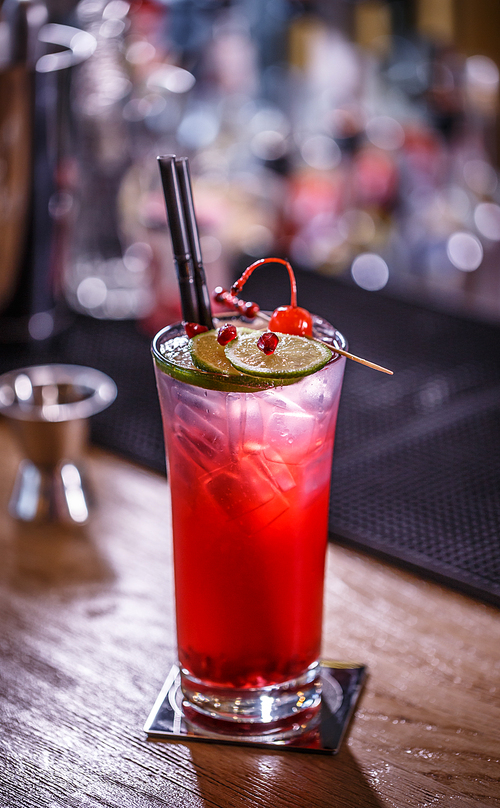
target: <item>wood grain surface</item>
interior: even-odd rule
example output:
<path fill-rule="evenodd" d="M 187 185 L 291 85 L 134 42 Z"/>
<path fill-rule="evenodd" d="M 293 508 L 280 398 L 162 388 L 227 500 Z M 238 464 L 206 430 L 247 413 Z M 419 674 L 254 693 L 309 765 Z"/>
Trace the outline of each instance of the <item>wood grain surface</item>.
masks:
<path fill-rule="evenodd" d="M 93 448 L 88 455 L 88 472 L 96 496 L 91 524 L 79 529 L 19 526 L 6 513 L 19 455 L 5 421 L 0 421 L 0 808 L 148 808 L 177 805 L 188 808 L 326 808 L 434 806 L 500 806 L 500 623 L 498 610 L 333 544 L 329 547 L 324 629 L 324 653 L 327 657 L 368 663 L 370 676 L 343 748 L 336 757 L 198 744 L 149 742 L 141 729 L 176 654 L 173 621 L 168 484 L 164 478 Z"/>

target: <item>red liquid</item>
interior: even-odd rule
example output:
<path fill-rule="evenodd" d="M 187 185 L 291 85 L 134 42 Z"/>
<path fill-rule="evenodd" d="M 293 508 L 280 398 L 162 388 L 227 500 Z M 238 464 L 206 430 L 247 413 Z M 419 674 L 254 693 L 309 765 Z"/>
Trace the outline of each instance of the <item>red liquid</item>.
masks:
<path fill-rule="evenodd" d="M 172 488 L 177 626 L 179 661 L 192 675 L 206 682 L 237 687 L 256 687 L 286 681 L 300 675 L 318 658 L 320 653 L 325 550 L 326 546 L 329 485 L 325 483 L 310 502 L 296 493 L 301 484 L 301 469 L 289 469 L 298 484 L 282 502 L 269 504 L 269 509 L 287 507 L 268 526 L 255 530 L 251 511 L 237 521 L 224 517 L 214 498 L 207 494 L 203 480 L 172 471 Z M 170 468 L 175 470 L 177 458 L 170 456 Z M 324 454 L 331 457 L 331 447 Z"/>
<path fill-rule="evenodd" d="M 179 665 L 193 678 L 212 688 L 259 688 L 303 677 L 320 656 L 324 573 L 331 468 L 335 425 L 345 360 L 340 359 L 289 386 L 252 393 L 225 392 L 193 386 L 176 379 L 156 367 L 159 397 L 163 416 L 172 502 L 175 590 Z"/>

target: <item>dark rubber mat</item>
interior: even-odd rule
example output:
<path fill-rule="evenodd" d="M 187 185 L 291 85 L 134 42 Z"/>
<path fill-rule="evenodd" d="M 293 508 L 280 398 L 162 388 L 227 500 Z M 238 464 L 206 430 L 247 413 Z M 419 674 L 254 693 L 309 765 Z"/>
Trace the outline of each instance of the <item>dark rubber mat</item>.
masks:
<path fill-rule="evenodd" d="M 331 538 L 408 567 L 495 605 L 500 605 L 500 328 L 399 301 L 310 273 L 297 272 L 300 304 L 331 321 L 347 337 L 351 351 L 395 370 L 392 377 L 348 362 L 337 427 L 330 520 Z M 98 444 L 156 470 L 164 471 L 163 440 L 148 339 L 129 322 L 108 322 L 76 316 L 71 327 L 47 346 L 29 350 L 3 346 L 0 355 L 0 371 L 48 361 L 90 365 L 110 374 L 118 386 L 118 397 L 112 406 L 92 419 L 92 439 Z M 256 272 L 245 287 L 245 299 L 257 300 L 264 309 L 289 301 L 288 279 L 284 271 Z"/>
<path fill-rule="evenodd" d="M 392 377 L 348 361 L 339 413 L 334 455 L 330 523 L 331 538 L 395 562 L 500 606 L 500 328 L 372 293 L 310 273 L 297 273 L 299 304 L 327 318 L 346 336 L 351 352 L 393 369 Z M 257 300 L 267 309 L 289 300 L 286 274 L 269 289 L 269 275 L 254 273 L 244 290 L 247 298 Z"/>

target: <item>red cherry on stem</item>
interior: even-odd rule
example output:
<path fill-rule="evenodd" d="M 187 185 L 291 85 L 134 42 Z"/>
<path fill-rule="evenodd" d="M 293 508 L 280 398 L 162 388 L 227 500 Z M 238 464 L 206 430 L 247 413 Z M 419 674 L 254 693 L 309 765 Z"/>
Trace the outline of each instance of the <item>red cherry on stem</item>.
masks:
<path fill-rule="evenodd" d="M 312 337 L 313 329 L 312 317 L 308 311 L 300 307 L 295 306 L 279 306 L 273 313 L 269 321 L 269 329 L 275 331 L 295 335 Z"/>
<path fill-rule="evenodd" d="M 219 328 L 217 336 L 217 340 L 220 345 L 224 346 L 237 337 L 237 333 L 236 327 L 232 323 L 227 323 Z"/>
<path fill-rule="evenodd" d="M 281 332 L 295 335 L 312 337 L 313 329 L 312 317 L 308 311 L 297 306 L 296 291 L 296 280 L 290 263 L 284 259 L 276 258 L 273 257 L 259 260 L 253 263 L 246 269 L 238 280 L 232 285 L 230 294 L 234 295 L 239 294 L 243 286 L 256 268 L 266 263 L 281 263 L 285 265 L 289 274 L 291 289 L 291 304 L 288 306 L 280 306 L 274 312 L 269 322 L 269 328 Z"/>
<path fill-rule="evenodd" d="M 208 331 L 208 327 L 197 323 L 190 322 L 184 324 L 185 331 L 188 337 L 191 338 L 200 333 Z"/>
<path fill-rule="evenodd" d="M 278 345 L 279 339 L 276 334 L 270 331 L 268 331 L 262 334 L 257 343 L 258 348 L 263 351 L 265 355 L 269 355 L 273 353 Z"/>

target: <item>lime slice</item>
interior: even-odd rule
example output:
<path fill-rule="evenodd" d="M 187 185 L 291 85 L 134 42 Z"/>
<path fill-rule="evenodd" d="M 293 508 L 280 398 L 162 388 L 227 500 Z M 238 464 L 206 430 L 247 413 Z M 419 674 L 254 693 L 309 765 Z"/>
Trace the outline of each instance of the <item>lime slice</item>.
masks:
<path fill-rule="evenodd" d="M 161 370 L 176 379 L 185 383 L 204 388 L 226 392 L 253 392 L 266 389 L 284 383 L 280 380 L 264 379 L 246 375 L 238 372 L 231 366 L 232 373 L 218 372 L 208 372 L 197 367 L 192 360 L 190 340 L 184 335 L 177 335 L 162 342 L 158 340 L 153 347 L 153 356 L 156 363 Z"/>
<path fill-rule="evenodd" d="M 191 340 L 184 335 L 174 336 L 166 341 L 160 341 L 153 353 L 155 360 L 164 372 L 183 382 L 205 388 L 229 392 L 254 392 L 283 384 L 283 380 L 250 376 L 236 370 L 226 358 L 222 347 L 217 341 L 217 331 L 213 330 L 196 335 Z M 241 332 L 248 332 L 248 328 L 240 328 Z"/>
<path fill-rule="evenodd" d="M 242 375 L 229 361 L 226 357 L 224 350 L 224 346 L 220 345 L 217 340 L 217 330 L 211 330 L 199 334 L 193 337 L 190 342 L 190 352 L 193 363 L 200 369 L 210 372 L 222 373 L 229 376 Z M 238 328 L 238 333 L 250 330 Z"/>
<path fill-rule="evenodd" d="M 271 377 L 277 379 L 294 379 L 314 373 L 328 363 L 332 357 L 333 351 L 323 343 L 311 338 L 281 333 L 277 334 L 279 341 L 274 353 L 267 355 L 257 347 L 257 342 L 264 331 L 247 330 L 245 334 L 238 331 L 238 337 L 227 345 L 224 349 L 225 355 L 233 367 L 243 373 L 261 377 Z"/>
<path fill-rule="evenodd" d="M 238 338 L 234 340 L 224 349 L 217 341 L 217 331 L 204 332 L 189 340 L 185 334 L 174 334 L 167 339 L 158 339 L 163 333 L 158 334 L 153 347 L 153 354 L 155 361 L 162 371 L 179 380 L 199 387 L 227 392 L 256 392 L 270 388 L 292 384 L 305 375 L 322 366 L 331 357 L 331 351 L 320 364 L 316 363 L 312 369 L 288 372 L 288 377 L 272 369 L 264 373 L 256 370 L 241 370 L 226 356 L 228 348 L 244 338 L 251 337 L 255 340 L 253 351 L 258 353 L 258 359 L 268 364 L 276 353 L 267 357 L 256 347 L 256 343 L 263 332 L 238 326 Z M 278 337 L 303 341 L 308 350 L 313 340 L 281 334 Z M 303 354 L 304 344 L 301 349 Z"/>

